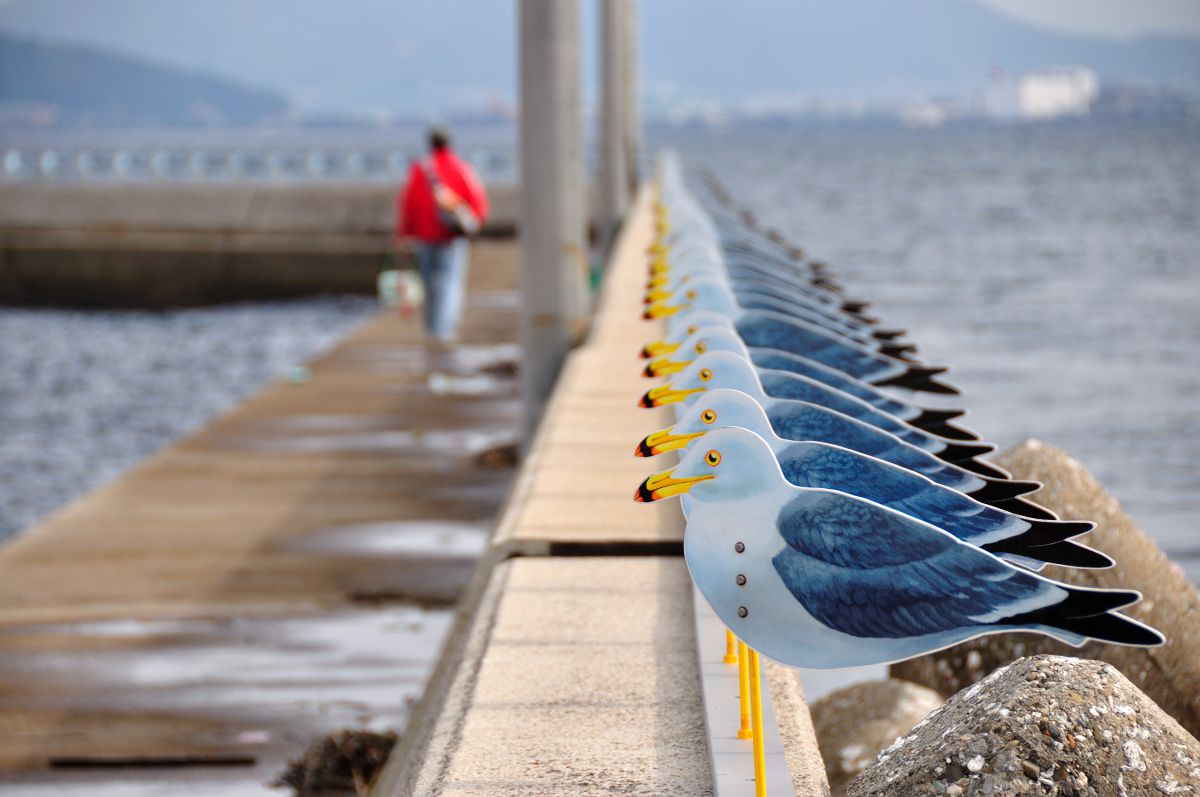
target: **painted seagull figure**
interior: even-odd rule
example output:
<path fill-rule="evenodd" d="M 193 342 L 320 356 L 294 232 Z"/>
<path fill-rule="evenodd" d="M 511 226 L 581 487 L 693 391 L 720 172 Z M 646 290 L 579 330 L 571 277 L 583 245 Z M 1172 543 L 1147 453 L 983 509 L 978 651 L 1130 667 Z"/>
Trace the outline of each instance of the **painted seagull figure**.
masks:
<path fill-rule="evenodd" d="M 940 527 L 968 543 L 1037 571 L 1047 563 L 1086 568 L 1108 568 L 1114 563 L 1108 556 L 1070 540 L 1095 528 L 1093 523 L 1082 521 L 1037 520 L 992 507 L 908 469 L 848 449 L 826 443 L 785 441 L 775 436 L 763 409 L 748 396 L 737 391 L 717 390 L 693 403 L 672 427 L 647 436 L 636 448 L 636 456 L 651 456 L 671 450 L 705 445 L 706 434 L 716 429 L 734 426 L 754 432 L 769 445 L 787 481 L 796 486 L 835 489 L 880 504 Z M 690 513 L 690 495 L 682 498 L 685 515 Z"/>
<path fill-rule="evenodd" d="M 703 278 L 689 282 L 686 288 L 679 293 L 677 303 L 671 304 L 664 300 L 647 305 L 643 316 L 648 319 L 673 316 L 699 310 L 710 310 L 732 317 L 742 312 L 759 310 L 773 312 L 792 319 L 801 329 L 893 358 L 903 359 L 917 347 L 911 344 L 900 344 L 875 338 L 867 331 L 856 329 L 811 311 L 804 305 L 756 292 L 735 293 L 730 287 L 713 278 Z"/>
<path fill-rule="evenodd" d="M 964 414 L 964 410 L 927 408 L 895 398 L 876 387 L 810 359 L 774 349 L 757 348 L 749 349 L 730 327 L 713 325 L 701 328 L 689 336 L 672 355 L 656 359 L 647 364 L 643 375 L 650 377 L 668 376 L 683 370 L 697 357 L 709 351 L 728 351 L 750 361 L 760 370 L 785 371 L 814 380 L 866 402 L 877 409 L 939 436 L 954 438 L 957 430 L 945 422 Z"/>
<path fill-rule="evenodd" d="M 776 451 L 793 442 L 822 442 L 848 449 L 886 461 L 923 475 L 935 482 L 970 496 L 976 500 L 1026 517 L 1054 520 L 1058 517 L 1040 507 L 1017 497 L 1041 489 L 1040 483 L 980 475 L 955 464 L 947 463 L 876 428 L 810 403 L 783 399 L 758 400 L 738 390 L 714 389 L 704 395 L 704 404 L 709 407 L 718 401 L 740 407 L 738 418 L 768 441 Z M 643 453 L 648 456 L 657 453 L 652 447 L 659 441 L 648 438 L 642 442 L 649 447 Z M 746 405 L 757 407 L 757 412 Z"/>
<path fill-rule="evenodd" d="M 649 476 L 634 493 L 637 501 L 653 501 L 687 492 L 695 499 L 685 532 L 684 555 L 695 583 L 722 621 L 745 643 L 774 659 L 793 666 L 824 669 L 893 662 L 934 651 L 980 635 L 1031 630 L 1079 647 L 1090 638 L 1125 645 L 1154 646 L 1164 641 L 1160 633 L 1114 611 L 1141 600 L 1135 591 L 1086 589 L 1061 584 L 1016 567 L 938 527 L 871 502 L 834 490 L 798 487 L 787 483 L 767 443 L 747 429 L 727 428 L 711 432 L 703 444 L 692 447 L 675 469 Z"/>
<path fill-rule="evenodd" d="M 963 463 L 995 449 L 992 444 L 977 442 L 960 442 L 940 437 L 906 423 L 893 416 L 878 410 L 866 402 L 816 381 L 793 373 L 768 370 L 757 372 L 750 362 L 731 352 L 706 352 L 672 378 L 670 383 L 647 390 L 640 402 L 643 407 L 655 407 L 678 402 L 690 402 L 699 394 L 710 388 L 725 387 L 742 391 L 761 401 L 771 397 L 803 401 L 818 405 L 874 426 L 893 435 L 903 441 L 948 462 Z M 962 466 L 971 470 L 977 465 L 984 468 L 990 476 L 995 473 L 988 464 L 974 462 Z M 951 427 L 962 437 L 962 430 Z"/>
<path fill-rule="evenodd" d="M 880 386 L 893 385 L 930 393 L 957 394 L 959 389 L 931 378 L 946 371 L 945 367 L 920 365 L 888 356 L 827 332 L 818 327 L 776 312 L 761 310 L 743 310 L 729 314 L 708 310 L 694 310 L 684 314 L 672 315 L 668 320 L 668 335 L 663 341 L 647 344 L 641 353 L 649 359 L 674 352 L 690 334 L 703 327 L 716 324 L 732 327 L 747 347 L 770 348 L 795 354 L 815 361 L 854 378 Z"/>
<path fill-rule="evenodd" d="M 664 277 L 652 277 L 648 283 L 645 303 L 651 305 L 671 299 L 680 303 L 689 303 L 711 289 L 711 283 L 717 283 L 721 289 L 731 292 L 739 305 L 746 308 L 771 309 L 796 315 L 809 321 L 835 329 L 853 339 L 891 341 L 903 335 L 903 330 L 881 330 L 859 317 L 822 303 L 801 291 L 799 283 L 788 282 L 786 276 L 777 276 L 771 279 L 755 274 L 748 275 L 740 270 L 734 273 L 727 273 L 724 267 L 714 265 L 693 268 L 672 281 Z M 705 299 L 696 306 L 702 306 L 709 301 Z"/>

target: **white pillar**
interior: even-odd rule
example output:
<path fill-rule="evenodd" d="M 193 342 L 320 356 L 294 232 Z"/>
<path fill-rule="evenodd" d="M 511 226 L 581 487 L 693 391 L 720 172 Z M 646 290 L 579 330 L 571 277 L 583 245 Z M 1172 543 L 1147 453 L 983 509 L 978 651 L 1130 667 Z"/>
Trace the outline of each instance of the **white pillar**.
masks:
<path fill-rule="evenodd" d="M 640 116 L 638 98 L 637 63 L 637 25 L 635 0 L 627 0 L 629 6 L 624 14 L 623 36 L 624 40 L 623 77 L 623 96 L 625 131 L 625 159 L 627 170 L 628 189 L 630 198 L 636 192 L 639 181 L 639 162 L 641 142 Z"/>
<path fill-rule="evenodd" d="M 520 336 L 524 351 L 522 370 L 525 440 L 530 439 L 585 311 L 586 259 L 579 56 L 579 0 L 519 0 L 520 212 L 518 221 L 521 255 L 521 286 L 523 301 Z"/>
<path fill-rule="evenodd" d="M 632 9 L 632 0 L 599 0 L 600 70 L 599 102 L 598 212 L 596 216 L 600 241 L 606 243 L 629 206 L 630 191 L 629 178 L 628 115 L 630 110 L 627 97 L 629 52 L 628 43 L 629 19 Z"/>

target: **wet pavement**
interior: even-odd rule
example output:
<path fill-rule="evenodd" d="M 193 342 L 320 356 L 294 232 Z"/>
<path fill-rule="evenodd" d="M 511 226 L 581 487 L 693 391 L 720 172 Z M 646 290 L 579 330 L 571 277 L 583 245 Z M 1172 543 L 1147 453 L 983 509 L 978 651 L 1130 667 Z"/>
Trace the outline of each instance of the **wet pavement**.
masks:
<path fill-rule="evenodd" d="M 520 415 L 515 396 L 516 253 L 514 244 L 486 242 L 476 248 L 463 347 L 429 359 L 413 320 L 384 312 L 312 364 L 307 381 L 274 383 L 229 413 L 0 548 L 0 792 L 7 794 L 231 795 L 277 793 L 266 785 L 317 736 L 344 728 L 402 729 L 452 617 L 451 605 L 484 547 L 514 472 L 481 464 L 488 451 L 513 443 Z"/>

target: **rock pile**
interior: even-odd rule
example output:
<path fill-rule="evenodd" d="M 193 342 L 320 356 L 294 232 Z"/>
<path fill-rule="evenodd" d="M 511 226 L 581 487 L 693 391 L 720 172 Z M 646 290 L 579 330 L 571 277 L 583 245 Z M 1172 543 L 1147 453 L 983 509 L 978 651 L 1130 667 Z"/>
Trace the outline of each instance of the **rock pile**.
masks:
<path fill-rule="evenodd" d="M 1055 795 L 1059 797 L 1122 797 L 1200 794 L 1200 743 L 1112 666 L 1102 662 L 1052 656 L 1021 658 L 960 693 L 882 751 L 873 764 L 847 787 L 847 797 L 912 797 L 922 795 L 1009 797 L 1013 795 Z"/>

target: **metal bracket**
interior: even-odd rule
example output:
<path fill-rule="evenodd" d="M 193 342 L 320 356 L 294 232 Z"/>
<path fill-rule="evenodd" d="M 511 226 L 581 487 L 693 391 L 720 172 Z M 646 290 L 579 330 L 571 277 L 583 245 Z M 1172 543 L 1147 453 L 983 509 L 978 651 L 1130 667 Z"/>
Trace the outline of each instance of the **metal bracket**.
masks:
<path fill-rule="evenodd" d="M 725 627 L 697 589 L 693 588 L 693 601 L 698 654 L 708 743 L 715 797 L 755 797 L 755 790 L 752 740 L 736 738 L 739 722 L 739 682 L 737 665 L 725 663 Z M 762 686 L 762 722 L 764 738 L 767 794 L 771 797 L 796 797 L 768 687 L 764 682 Z"/>

